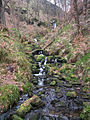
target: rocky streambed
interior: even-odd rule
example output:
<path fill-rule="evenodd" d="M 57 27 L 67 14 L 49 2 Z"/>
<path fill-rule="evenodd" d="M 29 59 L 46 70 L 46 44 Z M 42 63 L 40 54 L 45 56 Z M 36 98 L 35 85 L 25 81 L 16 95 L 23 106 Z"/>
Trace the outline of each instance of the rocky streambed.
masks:
<path fill-rule="evenodd" d="M 81 120 L 80 115 L 83 109 L 83 102 L 90 102 L 89 96 L 87 95 L 89 97 L 86 97 L 86 93 L 83 92 L 82 89 L 83 86 L 81 85 L 80 81 L 76 80 L 75 76 L 71 75 L 72 77 L 70 78 L 74 79 L 73 81 L 68 79 L 68 76 L 67 79 L 64 75 L 64 73 L 63 71 L 61 76 L 60 71 L 60 70 L 65 62 L 66 64 L 66 60 L 61 58 L 58 56 L 49 56 L 44 54 L 43 51 L 36 51 L 38 52 L 34 53 L 34 63 L 32 66 L 32 70 L 34 78 L 32 81 L 34 88 L 33 86 L 32 96 L 29 98 L 28 94 L 24 95 L 22 95 L 16 107 L 15 105 L 14 108 L 5 113 L 0 116 L 0 120 Z"/>

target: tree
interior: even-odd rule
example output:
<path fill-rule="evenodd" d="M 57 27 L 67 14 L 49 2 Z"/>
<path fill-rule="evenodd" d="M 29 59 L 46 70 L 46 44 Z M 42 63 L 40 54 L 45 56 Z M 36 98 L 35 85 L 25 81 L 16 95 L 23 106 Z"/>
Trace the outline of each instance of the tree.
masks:
<path fill-rule="evenodd" d="M 87 0 L 83 0 L 83 8 L 84 20 L 86 24 L 86 20 L 87 8 Z"/>
<path fill-rule="evenodd" d="M 74 12 L 74 16 L 77 29 L 77 33 L 79 34 L 80 29 L 79 16 L 78 9 L 77 0 L 72 0 Z"/>
<path fill-rule="evenodd" d="M 90 0 L 87 0 L 87 6 L 86 19 L 87 19 L 86 22 L 88 30 L 90 30 Z"/>
<path fill-rule="evenodd" d="M 6 25 L 5 18 L 5 9 L 9 1 L 10 0 L 0 0 L 0 25 L 1 23 L 4 27 Z"/>
<path fill-rule="evenodd" d="M 1 18 L 2 20 L 2 18 L 1 14 L 2 16 L 2 0 L 0 0 L 0 25 L 2 22 Z"/>

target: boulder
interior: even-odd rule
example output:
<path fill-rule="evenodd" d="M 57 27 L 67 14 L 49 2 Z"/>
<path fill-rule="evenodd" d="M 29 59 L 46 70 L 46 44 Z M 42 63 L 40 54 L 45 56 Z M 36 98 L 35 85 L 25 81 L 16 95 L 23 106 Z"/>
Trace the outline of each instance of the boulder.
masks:
<path fill-rule="evenodd" d="M 11 120 L 25 120 L 20 117 L 16 115 L 13 115 L 11 118 Z"/>
<path fill-rule="evenodd" d="M 20 117 L 24 117 L 26 114 L 27 113 L 33 108 L 31 107 L 40 107 L 42 103 L 40 98 L 38 96 L 34 95 L 34 96 L 28 99 L 22 104 L 21 105 L 17 110 L 16 112 Z"/>

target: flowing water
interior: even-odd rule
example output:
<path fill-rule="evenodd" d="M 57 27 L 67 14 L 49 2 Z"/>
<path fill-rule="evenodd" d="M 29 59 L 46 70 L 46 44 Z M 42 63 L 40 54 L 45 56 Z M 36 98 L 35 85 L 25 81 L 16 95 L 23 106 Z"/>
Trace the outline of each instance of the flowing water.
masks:
<path fill-rule="evenodd" d="M 38 74 L 34 74 L 34 78 L 38 81 L 34 86 L 33 94 L 34 94 L 38 95 L 45 104 L 45 106 L 41 108 L 39 108 L 35 110 L 30 111 L 30 113 L 29 113 L 25 116 L 25 120 L 81 120 L 80 118 L 80 114 L 83 109 L 83 101 L 87 101 L 86 99 L 82 99 L 82 87 L 81 85 L 77 85 L 67 86 L 68 82 L 63 79 L 61 81 L 57 75 L 55 76 L 51 76 L 47 75 L 46 71 L 45 70 L 45 66 L 47 63 L 47 56 L 46 56 L 43 64 L 40 62 L 37 63 L 39 67 L 39 72 Z M 3 119 L 8 118 L 7 120 L 9 120 L 10 113 L 11 114 L 15 113 L 15 112 L 24 101 L 29 98 L 27 94 L 26 95 L 22 95 L 17 105 L 11 110 L 10 110 L 6 113 L 0 116 L 0 120 L 5 120 Z M 66 95 L 67 91 L 76 91 L 77 95 L 77 97 L 76 98 L 68 99 Z M 56 79 L 60 81 L 60 84 L 55 86 L 50 86 L 50 82 L 53 80 L 57 80 Z M 54 64 L 58 63 L 58 60 L 55 58 L 56 59 L 52 60 L 52 64 Z M 42 55 L 43 54 L 41 50 L 38 54 Z M 60 61 L 58 67 L 61 67 Z M 58 88 L 58 92 L 57 90 Z M 77 89 L 78 88 L 80 89 Z"/>

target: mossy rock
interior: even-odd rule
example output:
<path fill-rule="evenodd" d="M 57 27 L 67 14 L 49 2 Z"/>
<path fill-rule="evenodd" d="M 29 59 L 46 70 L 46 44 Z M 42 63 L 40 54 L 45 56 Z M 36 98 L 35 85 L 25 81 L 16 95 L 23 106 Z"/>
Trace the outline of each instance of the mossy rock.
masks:
<path fill-rule="evenodd" d="M 16 115 L 13 115 L 11 118 L 11 120 L 25 120 L 20 117 Z"/>
<path fill-rule="evenodd" d="M 32 109 L 32 106 L 37 107 L 39 107 L 41 104 L 42 103 L 40 98 L 38 96 L 34 95 L 34 96 L 28 99 L 22 104 L 21 105 L 17 110 L 16 112 L 20 117 L 24 117 L 26 114 L 27 113 Z"/>
<path fill-rule="evenodd" d="M 90 103 L 86 102 L 84 102 L 84 108 L 81 114 L 80 113 L 80 118 L 83 120 L 90 120 Z"/>
<path fill-rule="evenodd" d="M 45 91 L 42 91 L 38 92 L 38 95 L 40 96 L 45 93 Z"/>
<path fill-rule="evenodd" d="M 53 56 L 48 56 L 47 59 L 48 63 L 52 62 L 51 61 L 52 58 L 53 60 Z"/>
<path fill-rule="evenodd" d="M 36 61 L 39 62 L 43 59 L 45 59 L 45 56 L 43 55 L 38 55 Z"/>
<path fill-rule="evenodd" d="M 56 89 L 56 93 L 59 93 L 60 91 L 60 87 L 57 87 Z"/>
<path fill-rule="evenodd" d="M 50 84 L 50 86 L 55 86 L 56 85 L 56 81 L 52 81 Z"/>
<path fill-rule="evenodd" d="M 60 80 L 57 80 L 57 86 L 62 86 L 64 82 Z"/>
<path fill-rule="evenodd" d="M 71 84 L 75 86 L 77 86 L 81 85 L 80 81 L 71 81 Z"/>
<path fill-rule="evenodd" d="M 63 102 L 61 101 L 56 103 L 56 107 L 66 107 L 66 104 Z"/>
<path fill-rule="evenodd" d="M 26 114 L 27 113 L 32 109 L 32 105 L 30 104 L 25 103 L 27 104 L 25 105 L 24 106 L 25 102 L 24 101 L 24 104 L 22 104 L 18 110 L 16 112 L 20 117 L 24 117 Z"/>
<path fill-rule="evenodd" d="M 66 96 L 72 98 L 78 97 L 77 96 L 77 95 L 75 91 L 70 91 L 72 92 L 67 92 Z"/>
<path fill-rule="evenodd" d="M 70 84 L 64 84 L 64 86 L 68 88 L 72 88 L 72 85 Z"/>
<path fill-rule="evenodd" d="M 63 63 L 67 63 L 67 60 L 65 58 L 61 58 L 61 62 Z"/>

